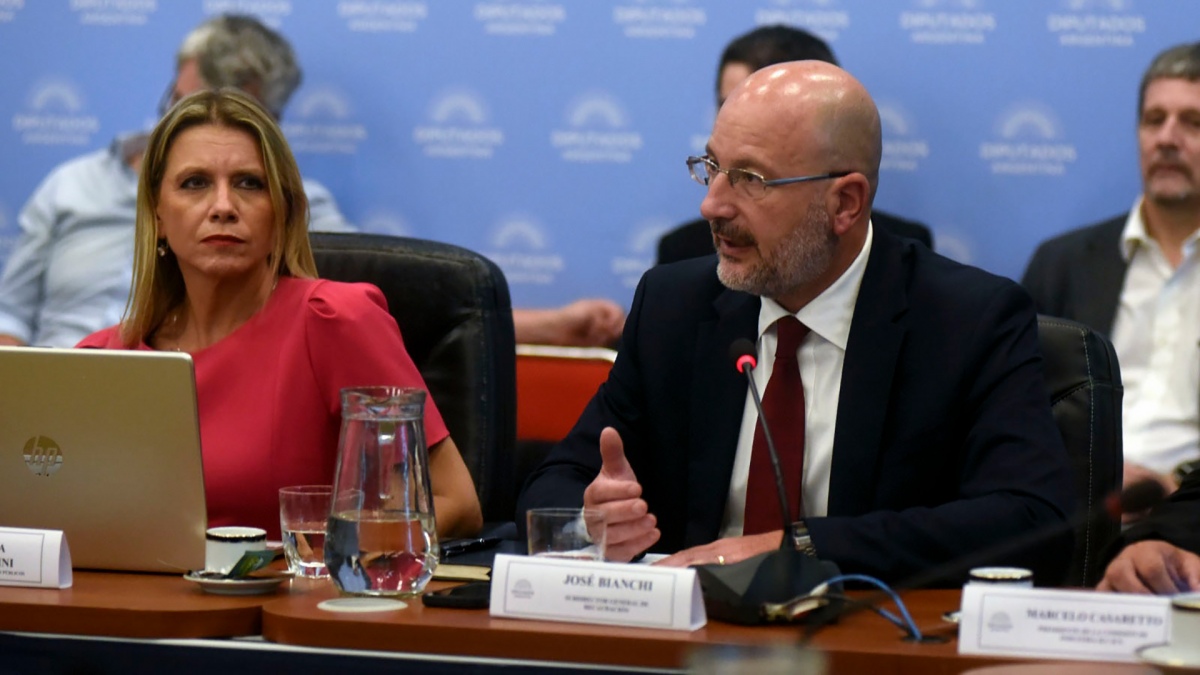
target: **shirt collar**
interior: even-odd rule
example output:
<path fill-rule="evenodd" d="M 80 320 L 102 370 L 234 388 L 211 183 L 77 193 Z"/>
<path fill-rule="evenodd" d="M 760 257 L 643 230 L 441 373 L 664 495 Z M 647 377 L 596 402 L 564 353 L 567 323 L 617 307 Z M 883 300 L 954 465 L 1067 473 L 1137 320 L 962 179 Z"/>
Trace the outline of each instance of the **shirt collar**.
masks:
<path fill-rule="evenodd" d="M 1158 246 L 1146 229 L 1143 213 L 1144 196 L 1139 196 L 1127 219 L 1119 242 L 1121 256 L 1128 265 L 1139 248 L 1150 245 Z M 1185 258 L 1190 258 L 1200 236 L 1200 229 L 1190 235 L 1184 242 L 1183 251 Z"/>
<path fill-rule="evenodd" d="M 845 351 L 854 309 L 873 241 L 873 226 L 868 222 L 867 235 L 862 249 L 844 273 L 819 295 L 793 315 L 814 333 Z M 758 333 L 760 338 L 775 321 L 791 313 L 772 299 L 763 296 L 760 311 Z"/>

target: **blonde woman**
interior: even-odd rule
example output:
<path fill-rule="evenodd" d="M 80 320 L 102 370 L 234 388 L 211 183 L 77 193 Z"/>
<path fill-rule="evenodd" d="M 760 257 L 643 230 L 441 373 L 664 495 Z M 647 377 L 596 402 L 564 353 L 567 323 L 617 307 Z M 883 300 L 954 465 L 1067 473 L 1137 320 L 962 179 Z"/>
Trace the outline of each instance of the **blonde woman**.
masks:
<path fill-rule="evenodd" d="M 380 384 L 425 387 L 378 289 L 368 284 L 347 284 L 318 280 L 307 234 L 307 203 L 296 162 L 276 122 L 256 101 L 233 89 L 194 93 L 173 106 L 152 132 L 140 172 L 132 292 L 122 323 L 86 337 L 79 347 L 182 351 L 194 359 L 210 525 L 256 525 L 279 537 L 277 489 L 281 486 L 332 482 L 340 423 L 340 391 L 342 387 Z M 425 424 L 439 535 L 471 535 L 483 525 L 473 481 L 431 398 L 427 400 Z"/>

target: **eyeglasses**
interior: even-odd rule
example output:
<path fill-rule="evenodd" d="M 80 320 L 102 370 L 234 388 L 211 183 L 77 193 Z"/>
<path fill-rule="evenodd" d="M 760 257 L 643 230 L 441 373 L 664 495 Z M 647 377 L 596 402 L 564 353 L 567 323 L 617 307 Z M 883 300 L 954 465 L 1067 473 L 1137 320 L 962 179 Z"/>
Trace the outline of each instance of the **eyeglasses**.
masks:
<path fill-rule="evenodd" d="M 768 180 L 756 173 L 740 168 L 723 169 L 707 156 L 689 156 L 686 161 L 692 179 L 703 186 L 709 186 L 719 173 L 725 174 L 731 186 L 754 199 L 762 198 L 770 187 L 782 185 L 838 178 L 850 175 L 851 171 L 832 172 L 824 174 Z"/>

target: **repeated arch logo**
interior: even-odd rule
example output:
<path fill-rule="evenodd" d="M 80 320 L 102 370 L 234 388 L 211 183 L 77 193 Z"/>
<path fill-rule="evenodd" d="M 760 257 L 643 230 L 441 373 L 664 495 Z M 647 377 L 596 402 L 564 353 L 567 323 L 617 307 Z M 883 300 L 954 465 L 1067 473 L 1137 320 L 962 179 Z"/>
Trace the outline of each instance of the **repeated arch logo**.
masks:
<path fill-rule="evenodd" d="M 428 3 L 422 0 L 340 0 L 337 4 L 337 14 L 350 32 L 375 33 L 411 33 L 416 32 L 429 15 Z"/>
<path fill-rule="evenodd" d="M 657 245 L 662 235 L 673 227 L 674 223 L 668 219 L 659 217 L 642 220 L 631 229 L 626 246 L 626 251 L 613 257 L 610 264 L 611 273 L 619 279 L 624 288 L 635 288 L 644 272 L 654 265 L 657 252 Z"/>
<path fill-rule="evenodd" d="M 25 4 L 25 0 L 0 0 L 0 23 L 8 23 L 14 21 L 19 13 L 24 9 Z"/>
<path fill-rule="evenodd" d="M 755 24 L 762 25 L 786 24 L 800 26 L 831 42 L 836 41 L 851 24 L 851 13 L 841 7 L 841 0 L 770 0 L 755 11 Z"/>
<path fill-rule="evenodd" d="M 70 78 L 56 76 L 46 78 L 34 84 L 27 96 L 24 111 L 15 113 L 12 119 L 12 129 L 25 145 L 90 145 L 94 134 L 98 132 L 100 125 L 97 117 L 87 114 L 86 100 L 80 88 Z"/>
<path fill-rule="evenodd" d="M 973 242 L 969 238 L 959 231 L 938 229 L 935 235 L 936 250 L 939 254 L 964 264 L 972 264 L 975 259 Z"/>
<path fill-rule="evenodd" d="M 997 29 L 996 15 L 986 10 L 983 0 L 912 0 L 912 9 L 902 11 L 899 16 L 899 26 L 908 33 L 912 42 L 920 44 L 941 45 L 981 45 L 985 43 L 988 35 Z"/>
<path fill-rule="evenodd" d="M 548 0 L 526 0 L 522 1 L 498 0 L 487 2 L 477 2 L 474 7 L 473 18 L 481 24 L 486 33 L 497 35 L 528 36 L 547 36 L 556 34 L 559 23 L 563 23 L 567 17 L 565 4 Z"/>
<path fill-rule="evenodd" d="M 980 158 L 989 164 L 993 174 L 1062 176 L 1077 159 L 1077 151 L 1074 145 L 1068 142 L 1054 111 L 1040 102 L 1031 101 L 1014 104 L 998 116 L 994 126 L 994 138 L 980 144 Z"/>
<path fill-rule="evenodd" d="M 603 91 L 592 91 L 579 96 L 568 105 L 564 115 L 568 128 L 552 130 L 550 141 L 565 161 L 590 163 L 595 162 L 628 163 L 644 143 L 640 132 L 629 129 L 630 122 L 623 106 L 613 95 Z"/>
<path fill-rule="evenodd" d="M 303 91 L 289 109 L 289 114 L 282 126 L 294 151 L 327 154 L 357 154 L 359 145 L 368 139 L 367 127 L 353 119 L 353 109 L 346 95 L 333 85 L 323 84 Z"/>
<path fill-rule="evenodd" d="M 909 172 L 918 170 L 922 161 L 929 157 L 929 142 L 917 133 L 913 118 L 900 104 L 890 101 L 879 101 L 877 105 L 881 121 L 883 136 L 883 150 L 880 169 L 885 170 Z"/>
<path fill-rule="evenodd" d="M 413 131 L 413 139 L 427 157 L 450 158 L 489 159 L 494 155 L 495 149 L 504 144 L 506 136 L 502 130 L 490 124 L 489 108 L 481 95 L 469 89 L 457 88 L 446 90 L 434 96 L 427 109 L 428 123 L 416 127 Z"/>
<path fill-rule="evenodd" d="M 631 0 L 613 7 L 613 21 L 621 29 L 624 37 L 640 39 L 695 39 L 697 29 L 707 24 L 707 10 L 694 0 Z"/>
<path fill-rule="evenodd" d="M 511 248 L 515 247 L 533 250 L 541 250 L 547 247 L 546 236 L 542 229 L 531 221 L 518 217 L 503 222 L 496 232 L 492 240 L 494 245 L 500 248 Z"/>
<path fill-rule="evenodd" d="M 565 267 L 564 258 L 550 248 L 546 229 L 532 217 L 524 214 L 515 214 L 502 218 L 494 227 L 490 238 L 491 250 L 483 253 L 501 268 L 510 284 L 549 286 L 554 284 Z"/>
<path fill-rule="evenodd" d="M 1046 24 L 1047 30 L 1057 37 L 1059 45 L 1063 47 L 1133 47 L 1138 36 L 1146 32 L 1147 24 L 1145 16 L 1136 12 L 1133 0 L 1060 0 L 1059 8 L 1047 14 Z"/>
<path fill-rule="evenodd" d="M 203 0 L 203 8 L 206 15 L 212 16 L 229 13 L 249 14 L 257 17 L 264 23 L 277 29 L 282 25 L 283 20 L 293 13 L 293 2 L 289 0 Z M 113 4 L 111 0 L 100 0 Z M 118 0 L 117 5 L 126 1 Z"/>
<path fill-rule="evenodd" d="M 362 231 L 401 237 L 413 237 L 417 235 L 406 219 L 398 213 L 385 210 L 375 210 L 365 217 L 361 222 Z"/>
<path fill-rule="evenodd" d="M 71 11 L 75 13 L 81 24 L 99 26 L 142 26 L 147 24 L 151 15 L 157 13 L 159 0 L 121 0 L 117 2 L 110 0 L 72 0 L 68 3 Z"/>

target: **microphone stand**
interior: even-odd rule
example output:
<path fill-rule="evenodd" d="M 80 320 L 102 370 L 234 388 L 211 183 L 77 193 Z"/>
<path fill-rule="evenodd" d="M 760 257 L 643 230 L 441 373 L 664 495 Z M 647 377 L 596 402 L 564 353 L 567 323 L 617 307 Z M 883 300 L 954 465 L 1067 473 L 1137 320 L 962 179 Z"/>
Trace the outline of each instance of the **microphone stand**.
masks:
<path fill-rule="evenodd" d="M 836 576 L 840 572 L 834 563 L 813 558 L 796 549 L 789 541 L 790 511 L 781 469 L 770 431 L 762 411 L 760 396 L 750 371 L 754 366 L 755 343 L 742 337 L 730 346 L 738 370 L 746 375 L 764 433 L 775 477 L 780 502 L 783 536 L 779 549 L 767 552 L 730 565 L 700 565 L 695 567 L 702 589 L 707 613 L 710 617 L 741 624 L 756 624 L 771 621 L 791 621 L 799 612 L 780 612 L 780 605 L 810 592 L 821 583 Z M 840 612 L 840 602 L 823 601 L 813 606 L 805 616 L 806 620 L 823 619 L 825 615 Z M 838 584 L 834 590 L 841 592 Z"/>

